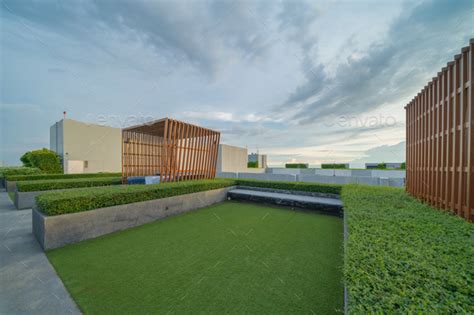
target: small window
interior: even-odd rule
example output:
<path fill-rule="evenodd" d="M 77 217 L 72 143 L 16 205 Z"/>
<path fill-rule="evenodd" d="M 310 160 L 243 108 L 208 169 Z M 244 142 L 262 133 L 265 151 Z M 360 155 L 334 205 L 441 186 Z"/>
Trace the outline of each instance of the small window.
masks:
<path fill-rule="evenodd" d="M 88 168 L 88 161 L 86 161 L 88 160 L 84 161 L 84 168 Z"/>

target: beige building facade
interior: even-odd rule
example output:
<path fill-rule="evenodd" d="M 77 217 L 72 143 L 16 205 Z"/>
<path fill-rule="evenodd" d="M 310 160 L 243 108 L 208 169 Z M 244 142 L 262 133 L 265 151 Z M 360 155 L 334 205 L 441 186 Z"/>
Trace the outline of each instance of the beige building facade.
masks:
<path fill-rule="evenodd" d="M 64 170 L 65 173 L 86 173 L 109 172 L 121 172 L 121 129 L 112 127 L 85 123 L 69 119 L 64 119 L 57 122 L 50 127 L 50 149 L 56 152 L 62 157 Z"/>
<path fill-rule="evenodd" d="M 216 168 L 217 173 L 228 172 L 247 172 L 247 149 L 245 148 L 223 144 L 220 143 L 218 153 L 218 160 Z"/>

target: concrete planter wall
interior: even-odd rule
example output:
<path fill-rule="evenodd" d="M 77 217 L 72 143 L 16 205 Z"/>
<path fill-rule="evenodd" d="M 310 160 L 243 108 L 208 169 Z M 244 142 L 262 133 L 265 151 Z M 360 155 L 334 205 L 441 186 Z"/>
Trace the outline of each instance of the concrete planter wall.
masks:
<path fill-rule="evenodd" d="M 5 180 L 5 187 L 7 192 L 14 192 L 16 189 L 16 181 L 11 181 Z"/>
<path fill-rule="evenodd" d="M 44 193 L 61 191 L 63 190 L 47 190 L 45 191 L 20 192 L 16 191 L 15 190 L 14 203 L 14 204 L 17 210 L 30 209 L 34 207 L 35 205 L 35 200 L 36 196 L 37 196 Z"/>
<path fill-rule="evenodd" d="M 46 216 L 33 207 L 33 234 L 44 250 L 51 249 L 93 238 L 114 232 L 123 230 L 141 225 L 170 216 L 179 214 L 221 202 L 227 199 L 227 191 L 234 187 L 225 188 L 159 199 L 129 204 L 114 206 L 76 213 L 66 214 L 55 216 Z"/>

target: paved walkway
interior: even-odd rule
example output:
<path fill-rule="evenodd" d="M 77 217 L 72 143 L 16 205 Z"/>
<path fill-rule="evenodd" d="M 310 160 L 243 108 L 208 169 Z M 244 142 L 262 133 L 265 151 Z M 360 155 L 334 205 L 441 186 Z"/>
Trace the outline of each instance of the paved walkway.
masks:
<path fill-rule="evenodd" d="M 80 314 L 80 312 L 35 239 L 31 231 L 31 209 L 16 211 L 5 190 L 0 190 L 0 314 Z"/>

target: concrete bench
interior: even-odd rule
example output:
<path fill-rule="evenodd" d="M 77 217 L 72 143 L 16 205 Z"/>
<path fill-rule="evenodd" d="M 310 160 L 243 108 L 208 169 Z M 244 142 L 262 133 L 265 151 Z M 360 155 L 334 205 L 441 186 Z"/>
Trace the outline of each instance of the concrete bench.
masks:
<path fill-rule="evenodd" d="M 284 206 L 321 211 L 330 214 L 341 215 L 343 205 L 341 200 L 333 197 L 325 197 L 314 195 L 308 195 L 307 193 L 297 194 L 297 192 L 288 193 L 288 192 L 276 189 L 272 191 L 268 191 L 256 190 L 249 187 L 231 189 L 228 193 L 229 199 L 251 201 Z"/>

